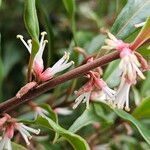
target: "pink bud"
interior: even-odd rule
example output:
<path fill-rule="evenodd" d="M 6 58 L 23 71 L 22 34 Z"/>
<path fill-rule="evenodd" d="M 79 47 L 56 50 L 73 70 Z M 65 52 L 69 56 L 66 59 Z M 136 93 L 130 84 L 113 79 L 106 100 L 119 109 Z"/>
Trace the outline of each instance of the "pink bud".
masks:
<path fill-rule="evenodd" d="M 13 137 L 14 133 L 14 125 L 13 124 L 9 124 L 6 128 L 6 130 L 5 135 L 10 139 Z"/>
<path fill-rule="evenodd" d="M 0 127 L 2 127 L 5 122 L 9 119 L 11 118 L 11 116 L 7 114 L 4 114 L 4 118 L 3 116 L 0 120 Z"/>

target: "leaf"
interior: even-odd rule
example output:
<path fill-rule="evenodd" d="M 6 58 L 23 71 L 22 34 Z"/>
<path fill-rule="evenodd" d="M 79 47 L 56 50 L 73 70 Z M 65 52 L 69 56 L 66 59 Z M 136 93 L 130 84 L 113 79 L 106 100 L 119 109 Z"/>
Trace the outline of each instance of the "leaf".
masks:
<path fill-rule="evenodd" d="M 84 139 L 77 135 L 70 132 L 65 129 L 64 129 L 53 121 L 52 119 L 48 118 L 46 118 L 38 117 L 35 123 L 38 125 L 41 125 L 42 126 L 53 130 L 59 134 L 64 138 L 72 145 L 75 150 L 88 150 L 90 149 L 87 143 Z"/>
<path fill-rule="evenodd" d="M 147 143 L 150 145 L 150 131 L 140 122 L 133 117 L 133 116 L 122 110 L 116 109 L 114 109 L 114 112 L 120 117 L 126 120 L 127 120 L 136 126 L 136 127 Z"/>
<path fill-rule="evenodd" d="M 79 116 L 71 126 L 69 129 L 69 131 L 74 132 L 74 133 L 81 129 L 83 127 L 96 122 L 101 122 L 102 125 L 102 123 L 109 124 L 107 123 L 112 123 L 112 121 L 110 121 L 109 117 L 105 114 L 104 113 L 102 108 L 101 105 L 94 103 L 96 104 L 90 105 L 90 108 L 85 110 L 81 115 L 82 116 Z"/>
<path fill-rule="evenodd" d="M 34 39 L 36 41 L 38 41 L 39 35 L 39 26 L 36 10 L 36 5 L 35 7 L 36 0 L 31 0 L 33 1 L 29 0 L 25 0 L 24 13 L 24 19 L 25 25 L 29 33 L 33 40 Z"/>
<path fill-rule="evenodd" d="M 54 45 L 54 35 L 52 26 L 51 21 L 49 18 L 49 10 L 48 12 L 46 8 L 45 10 L 45 6 L 41 0 L 36 1 L 38 2 L 37 5 L 38 3 L 38 8 L 40 12 L 41 17 L 39 18 L 41 18 L 41 22 L 46 30 L 47 34 L 48 32 L 47 36 L 48 40 L 48 44 L 47 59 L 47 67 L 49 67 L 54 58 L 53 58 L 55 54 Z"/>
<path fill-rule="evenodd" d="M 120 72 L 118 68 L 119 62 L 121 61 L 118 60 L 114 60 L 116 61 L 111 62 L 108 66 L 105 72 L 103 77 L 107 84 L 112 88 L 118 85 L 120 81 Z"/>
<path fill-rule="evenodd" d="M 74 41 L 77 46 L 76 32 L 75 16 L 75 0 L 63 0 L 63 1 L 65 8 L 67 11 L 69 15 L 70 23 L 71 21 L 71 26 L 73 34 Z"/>
<path fill-rule="evenodd" d="M 149 16 L 145 24 L 136 38 L 133 42 L 130 47 L 132 50 L 135 50 L 139 47 L 146 41 L 150 38 L 150 18 Z"/>
<path fill-rule="evenodd" d="M 142 103 L 137 107 L 136 108 L 133 112 L 132 115 L 136 118 L 140 119 L 145 118 L 149 118 L 150 116 L 150 108 L 149 110 L 150 106 L 150 97 L 145 98 L 143 101 L 142 99 Z"/>
<path fill-rule="evenodd" d="M 112 33 L 119 38 L 124 39 L 128 37 L 129 35 L 137 30 L 134 26 L 134 25 L 142 22 L 146 20 L 147 17 L 149 17 L 150 11 L 150 0 L 128 0 L 128 1 L 125 7 L 124 7 L 119 15 L 116 20 L 111 30 Z"/>
<path fill-rule="evenodd" d="M 143 81 L 141 88 L 141 93 L 142 97 L 146 97 L 150 95 L 149 92 L 150 94 L 150 83 L 149 85 L 150 81 L 150 72 L 147 72 L 146 76 L 146 80 Z"/>
<path fill-rule="evenodd" d="M 73 0 L 63 0 L 64 5 L 70 17 L 73 17 L 74 16 L 75 8 L 75 1 Z"/>
<path fill-rule="evenodd" d="M 57 125 L 58 123 L 58 116 L 57 115 L 51 108 L 48 104 L 43 104 L 39 105 L 39 106 L 44 109 L 48 112 L 49 112 L 49 113 L 48 117 L 52 119 Z M 55 143 L 59 136 L 60 135 L 56 132 L 55 131 L 55 136 L 53 140 L 53 143 Z"/>
<path fill-rule="evenodd" d="M 19 144 L 12 142 L 11 141 L 12 145 L 12 150 L 26 150 L 28 149 Z"/>
<path fill-rule="evenodd" d="M 103 44 L 104 44 L 104 40 L 106 36 L 102 35 L 98 35 L 96 36 L 95 36 L 87 46 L 87 51 L 90 55 L 91 54 L 94 52 L 98 51 Z"/>

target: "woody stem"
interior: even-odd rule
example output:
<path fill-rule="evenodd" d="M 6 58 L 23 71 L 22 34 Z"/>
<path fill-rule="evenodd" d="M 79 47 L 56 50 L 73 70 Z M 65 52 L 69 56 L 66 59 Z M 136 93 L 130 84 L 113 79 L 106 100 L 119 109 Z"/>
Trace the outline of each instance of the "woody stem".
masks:
<path fill-rule="evenodd" d="M 33 99 L 47 91 L 51 89 L 60 84 L 70 80 L 81 76 L 91 70 L 100 66 L 102 66 L 114 60 L 119 58 L 119 54 L 118 52 L 114 52 L 97 59 L 96 59 L 92 62 L 85 64 L 74 69 L 64 74 L 54 78 L 42 84 L 41 84 L 35 88 L 36 89 L 31 90 L 23 96 L 21 98 L 17 98 L 16 96 L 11 98 L 0 104 L 0 113 L 8 112 L 9 111 L 15 108 L 20 105 L 29 101 L 32 99 Z"/>

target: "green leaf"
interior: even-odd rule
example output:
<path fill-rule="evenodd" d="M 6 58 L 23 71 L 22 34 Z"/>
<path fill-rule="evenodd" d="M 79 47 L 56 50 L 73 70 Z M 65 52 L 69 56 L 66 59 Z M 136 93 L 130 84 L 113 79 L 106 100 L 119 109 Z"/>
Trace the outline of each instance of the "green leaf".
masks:
<path fill-rule="evenodd" d="M 75 8 L 75 0 L 63 0 L 64 5 L 70 17 L 73 17 L 74 16 Z"/>
<path fill-rule="evenodd" d="M 150 116 L 150 97 L 147 97 L 149 98 L 144 98 L 146 99 L 142 100 L 142 103 L 137 107 L 136 108 L 133 112 L 132 114 L 134 117 L 139 119 L 144 118 L 149 118 Z"/>
<path fill-rule="evenodd" d="M 108 66 L 105 72 L 103 77 L 106 82 L 110 87 L 114 87 L 118 85 L 120 81 L 120 72 L 118 68 L 118 66 L 120 61 L 118 60 L 114 60 L 116 61 L 111 62 Z"/>
<path fill-rule="evenodd" d="M 112 28 L 111 32 L 116 36 L 119 38 L 124 39 L 130 35 L 132 33 L 136 31 L 136 27 L 135 29 L 134 25 L 142 22 L 146 20 L 147 16 L 148 18 L 150 14 L 150 0 L 128 0 L 128 1 L 125 7 L 124 7 L 119 15 L 116 20 Z"/>
<path fill-rule="evenodd" d="M 38 117 L 35 123 L 38 125 L 40 125 L 47 128 L 51 129 L 58 133 L 64 138 L 72 145 L 75 150 L 88 150 L 90 149 L 87 143 L 84 139 L 79 136 L 68 131 L 57 124 L 51 119 L 50 118 L 46 118 Z"/>
<path fill-rule="evenodd" d="M 39 34 L 39 26 L 36 10 L 36 1 L 34 0 L 25 0 L 24 15 L 24 19 L 25 25 L 29 33 L 32 38 L 33 39 L 37 42 L 38 42 Z"/>
<path fill-rule="evenodd" d="M 143 81 L 141 88 L 141 93 L 142 97 L 146 97 L 150 95 L 149 92 L 150 94 L 150 83 L 149 85 L 150 81 L 150 72 L 147 72 L 146 76 L 146 80 Z"/>
<path fill-rule="evenodd" d="M 67 10 L 71 24 L 72 32 L 73 32 L 73 36 L 75 44 L 77 45 L 76 32 L 75 16 L 75 7 L 76 9 L 75 4 L 75 0 L 63 0 L 63 4 L 64 4 L 66 10 Z"/>
<path fill-rule="evenodd" d="M 26 150 L 28 149 L 19 144 L 12 142 L 11 141 L 12 145 L 12 150 Z"/>
<path fill-rule="evenodd" d="M 100 122 L 101 124 L 104 123 L 105 125 L 108 124 L 112 123 L 112 119 L 111 121 L 110 119 L 104 112 L 101 106 L 102 105 L 100 105 L 96 103 L 92 105 L 91 103 L 90 108 L 85 110 L 81 115 L 82 116 L 79 116 L 71 126 L 69 129 L 69 131 L 74 132 L 74 133 L 81 129 L 83 127 L 96 122 Z"/>
<path fill-rule="evenodd" d="M 48 112 L 49 112 L 49 113 L 48 117 L 52 119 L 57 125 L 58 123 L 58 116 L 57 115 L 51 108 L 48 104 L 43 104 L 39 105 L 39 106 L 44 109 Z M 53 140 L 53 143 L 55 143 L 59 136 L 60 135 L 56 132 L 55 131 L 55 136 Z"/>
<path fill-rule="evenodd" d="M 126 120 L 127 120 L 136 126 L 136 127 L 140 133 L 149 145 L 150 145 L 150 131 L 140 122 L 133 117 L 133 116 L 122 110 L 116 109 L 114 109 L 114 112 L 120 117 Z"/>
<path fill-rule="evenodd" d="M 150 38 L 150 17 L 149 17 L 146 22 L 145 24 L 136 38 L 133 42 L 130 47 L 132 50 L 135 50 L 139 47 L 146 41 Z"/>
<path fill-rule="evenodd" d="M 48 12 L 46 8 L 45 10 L 45 4 L 44 6 L 43 1 L 39 0 L 37 2 L 38 5 L 37 5 L 40 12 L 40 17 L 41 15 L 40 19 L 41 17 L 41 22 L 44 27 L 45 28 L 47 33 L 48 33 L 47 36 L 48 40 L 48 44 L 47 59 L 47 67 L 49 67 L 54 58 L 55 54 L 54 45 L 54 37 L 53 28 L 51 22 L 51 20 L 49 18 L 49 9 Z"/>

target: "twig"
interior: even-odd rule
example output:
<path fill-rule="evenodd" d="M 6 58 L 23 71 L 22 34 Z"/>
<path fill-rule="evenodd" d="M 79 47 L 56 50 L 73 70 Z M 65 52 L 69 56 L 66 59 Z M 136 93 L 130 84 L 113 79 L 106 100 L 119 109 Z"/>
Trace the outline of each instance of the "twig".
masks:
<path fill-rule="evenodd" d="M 79 67 L 76 68 L 66 73 L 44 83 L 39 85 L 35 89 L 31 90 L 20 98 L 17 98 L 16 96 L 12 98 L 7 100 L 4 102 L 0 104 L 0 113 L 8 112 L 9 111 L 24 103 L 28 102 L 30 100 L 35 98 L 45 92 L 51 89 L 60 84 L 65 82 L 83 75 L 84 74 L 91 70 L 100 66 L 102 66 L 114 60 L 119 58 L 119 54 L 118 52 L 114 52 L 110 54 L 109 54 L 97 59 L 90 63 L 88 63 Z"/>

